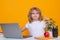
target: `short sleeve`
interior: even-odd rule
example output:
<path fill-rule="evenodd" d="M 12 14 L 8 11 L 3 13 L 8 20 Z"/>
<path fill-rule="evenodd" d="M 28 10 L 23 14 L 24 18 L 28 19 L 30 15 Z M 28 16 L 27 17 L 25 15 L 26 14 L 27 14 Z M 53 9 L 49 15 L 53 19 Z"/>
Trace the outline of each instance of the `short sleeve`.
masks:
<path fill-rule="evenodd" d="M 46 23 L 43 21 L 43 27 L 45 28 L 46 27 Z"/>
<path fill-rule="evenodd" d="M 30 22 L 26 23 L 25 27 L 28 28 L 29 27 L 29 23 Z"/>

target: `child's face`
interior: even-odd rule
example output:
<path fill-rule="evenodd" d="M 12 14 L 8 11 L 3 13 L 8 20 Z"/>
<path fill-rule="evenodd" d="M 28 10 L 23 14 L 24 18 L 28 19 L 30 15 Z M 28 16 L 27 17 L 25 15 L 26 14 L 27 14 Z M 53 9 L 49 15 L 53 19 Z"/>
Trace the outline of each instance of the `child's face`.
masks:
<path fill-rule="evenodd" d="M 39 16 L 39 11 L 35 10 L 32 11 L 32 15 L 31 15 L 33 20 L 38 20 Z"/>

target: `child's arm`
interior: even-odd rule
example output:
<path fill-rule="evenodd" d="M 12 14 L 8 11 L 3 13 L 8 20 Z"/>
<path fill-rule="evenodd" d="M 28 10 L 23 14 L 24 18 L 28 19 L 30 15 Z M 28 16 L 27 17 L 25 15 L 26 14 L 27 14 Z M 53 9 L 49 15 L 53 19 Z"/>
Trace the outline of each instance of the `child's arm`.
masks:
<path fill-rule="evenodd" d="M 25 24 L 25 25 L 21 30 L 22 32 L 26 30 L 27 29 L 28 29 L 29 22 Z"/>
<path fill-rule="evenodd" d="M 24 26 L 21 30 L 21 32 L 25 31 L 27 28 Z"/>

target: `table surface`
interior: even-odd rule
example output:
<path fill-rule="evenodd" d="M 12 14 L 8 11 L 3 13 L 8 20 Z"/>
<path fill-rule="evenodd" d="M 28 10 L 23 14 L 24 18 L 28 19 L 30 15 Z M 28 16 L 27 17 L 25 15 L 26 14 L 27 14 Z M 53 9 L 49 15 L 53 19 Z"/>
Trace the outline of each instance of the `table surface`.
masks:
<path fill-rule="evenodd" d="M 33 37 L 25 38 L 21 39 L 17 39 L 7 38 L 4 37 L 3 34 L 0 33 L 0 40 L 38 40 Z M 49 40 L 60 40 L 60 35 L 58 38 L 48 39 Z"/>

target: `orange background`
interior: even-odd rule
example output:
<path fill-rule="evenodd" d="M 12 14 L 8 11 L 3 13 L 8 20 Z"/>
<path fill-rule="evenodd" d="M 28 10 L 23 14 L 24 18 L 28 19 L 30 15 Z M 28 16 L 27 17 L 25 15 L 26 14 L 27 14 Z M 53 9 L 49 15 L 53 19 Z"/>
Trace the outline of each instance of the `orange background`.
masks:
<path fill-rule="evenodd" d="M 30 8 L 35 7 L 37 7 L 41 9 L 43 16 L 46 16 L 54 19 L 58 25 L 59 27 L 58 28 L 60 31 L 60 18 L 59 20 L 60 14 L 59 15 L 60 11 L 59 13 L 60 5 L 59 4 L 60 0 L 0 0 L 0 5 L 1 3 L 0 8 L 0 23 L 19 23 L 21 27 L 22 28 L 26 23 L 27 21 L 28 23 L 28 17 L 27 16 Z M 27 30 L 23 32 L 23 35 L 29 35 L 28 31 Z M 2 32 L 1 28 L 0 27 L 0 32 Z M 60 32 L 58 30 L 58 32 L 60 36 Z"/>

